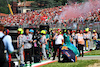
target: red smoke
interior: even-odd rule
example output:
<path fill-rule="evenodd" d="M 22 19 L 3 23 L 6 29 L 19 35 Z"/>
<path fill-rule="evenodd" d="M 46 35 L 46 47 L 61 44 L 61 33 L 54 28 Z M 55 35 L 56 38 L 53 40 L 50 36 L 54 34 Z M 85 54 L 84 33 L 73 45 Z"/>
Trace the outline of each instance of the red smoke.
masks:
<path fill-rule="evenodd" d="M 88 0 L 90 1 L 78 4 L 69 5 L 65 6 L 65 7 L 62 12 L 60 16 L 60 19 L 63 19 L 61 18 L 66 19 L 70 19 L 80 17 L 80 16 L 85 17 L 90 14 L 88 13 L 91 12 L 95 10 L 100 8 L 100 0 Z"/>

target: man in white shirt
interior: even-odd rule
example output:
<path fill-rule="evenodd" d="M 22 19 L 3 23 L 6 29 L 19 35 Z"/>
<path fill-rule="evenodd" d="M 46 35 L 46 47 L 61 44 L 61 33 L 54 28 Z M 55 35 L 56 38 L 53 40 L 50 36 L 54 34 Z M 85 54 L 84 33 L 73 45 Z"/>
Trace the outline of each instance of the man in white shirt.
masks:
<path fill-rule="evenodd" d="M 61 46 L 63 41 L 64 41 L 64 39 L 62 35 L 60 33 L 61 30 L 59 29 L 57 30 L 58 34 L 57 32 L 53 39 L 55 39 L 54 52 L 53 56 L 53 60 L 55 60 L 55 56 L 58 48 L 59 48 L 59 51 L 58 62 L 60 62 L 60 51 L 61 53 L 60 46 Z"/>

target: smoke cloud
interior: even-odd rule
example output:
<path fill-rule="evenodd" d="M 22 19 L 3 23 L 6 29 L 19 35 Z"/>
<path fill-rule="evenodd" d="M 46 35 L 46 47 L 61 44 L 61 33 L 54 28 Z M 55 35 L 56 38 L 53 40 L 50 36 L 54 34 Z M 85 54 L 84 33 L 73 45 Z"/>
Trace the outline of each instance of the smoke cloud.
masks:
<path fill-rule="evenodd" d="M 89 1 L 82 3 L 69 5 L 64 6 L 63 10 L 60 16 L 58 17 L 61 19 L 70 19 L 79 17 L 83 16 L 81 17 L 86 17 L 89 13 L 90 12 L 94 11 L 95 10 L 100 8 L 100 0 L 89 0 Z"/>

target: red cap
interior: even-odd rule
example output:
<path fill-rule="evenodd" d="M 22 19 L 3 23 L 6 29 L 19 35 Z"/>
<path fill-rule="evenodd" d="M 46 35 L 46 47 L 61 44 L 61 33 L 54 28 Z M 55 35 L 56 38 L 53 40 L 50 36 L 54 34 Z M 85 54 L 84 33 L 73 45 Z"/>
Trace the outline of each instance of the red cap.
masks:
<path fill-rule="evenodd" d="M 75 33 L 77 31 L 74 30 L 73 32 Z"/>
<path fill-rule="evenodd" d="M 57 29 L 57 31 L 61 30 L 62 29 Z"/>
<path fill-rule="evenodd" d="M 7 28 L 6 33 L 7 31 L 7 36 L 9 34 L 9 30 Z"/>
<path fill-rule="evenodd" d="M 84 32 L 86 32 L 85 29 Z"/>

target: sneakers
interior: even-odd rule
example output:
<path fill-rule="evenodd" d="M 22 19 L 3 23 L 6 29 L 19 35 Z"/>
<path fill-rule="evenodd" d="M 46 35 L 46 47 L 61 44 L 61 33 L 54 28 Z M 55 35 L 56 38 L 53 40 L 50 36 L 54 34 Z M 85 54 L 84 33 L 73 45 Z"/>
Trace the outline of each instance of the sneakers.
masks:
<path fill-rule="evenodd" d="M 24 67 L 26 65 L 24 64 L 20 64 L 20 67 Z"/>
<path fill-rule="evenodd" d="M 54 57 L 52 61 L 56 60 L 54 59 Z"/>
<path fill-rule="evenodd" d="M 59 60 L 58 60 L 58 62 L 63 62 Z"/>

